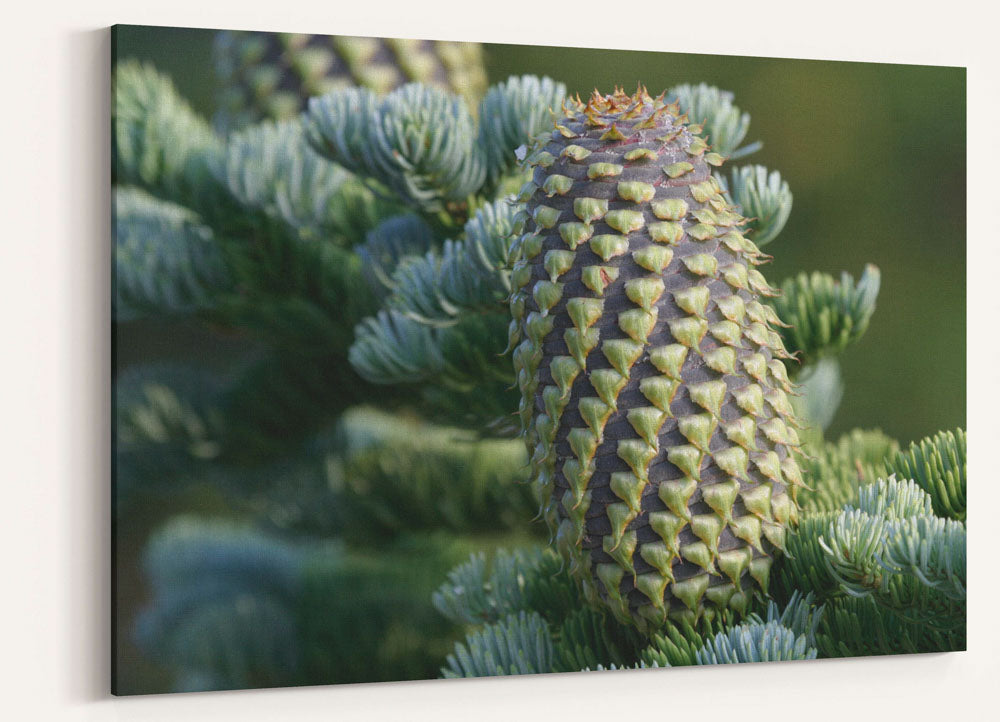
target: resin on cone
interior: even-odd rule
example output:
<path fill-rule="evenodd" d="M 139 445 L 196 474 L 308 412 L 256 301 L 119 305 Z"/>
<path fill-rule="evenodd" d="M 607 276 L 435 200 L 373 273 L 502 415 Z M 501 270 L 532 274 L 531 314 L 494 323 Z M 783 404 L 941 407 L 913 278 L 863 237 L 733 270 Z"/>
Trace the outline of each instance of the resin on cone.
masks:
<path fill-rule="evenodd" d="M 788 356 L 774 327 L 781 321 L 760 297 L 776 294 L 756 268 L 766 258 L 740 230 L 745 219 L 726 200 L 711 170 L 724 161 L 676 109 L 641 89 L 631 96 L 621 91 L 567 103 L 551 134 L 529 149 L 526 163 L 535 173 L 524 189 L 513 255 L 510 344 L 522 398 L 520 416 L 542 513 L 560 550 L 590 596 L 604 600 L 619 619 L 643 626 L 673 618 L 696 619 L 728 608 L 744 614 L 755 584 L 766 591 L 771 564 L 798 512 L 794 492 L 803 482 L 795 457 L 799 441 L 788 395 L 792 390 L 780 359 Z"/>

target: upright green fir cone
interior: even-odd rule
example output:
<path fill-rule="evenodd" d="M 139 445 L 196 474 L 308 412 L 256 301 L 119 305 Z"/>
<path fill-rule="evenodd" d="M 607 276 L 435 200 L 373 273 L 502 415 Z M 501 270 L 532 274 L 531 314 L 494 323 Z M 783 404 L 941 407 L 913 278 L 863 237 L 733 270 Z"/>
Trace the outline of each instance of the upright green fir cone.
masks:
<path fill-rule="evenodd" d="M 774 553 L 783 547 L 786 527 L 797 520 L 796 490 L 803 482 L 794 455 L 799 446 L 782 358 L 788 356 L 773 326 L 781 322 L 760 297 L 776 293 L 755 268 L 764 258 L 739 229 L 744 220 L 724 199 L 709 166 L 723 163 L 676 108 L 639 90 L 632 97 L 621 91 L 567 104 L 550 137 L 541 141 L 526 160 L 535 172 L 519 198 L 526 203 L 514 244 L 511 345 L 522 398 L 520 414 L 543 518 L 588 594 L 604 600 L 619 619 L 643 626 L 673 617 L 693 619 L 727 608 L 745 612 L 754 582 L 765 590 Z"/>
<path fill-rule="evenodd" d="M 235 31 L 222 31 L 217 34 L 213 50 L 216 73 L 220 89 L 217 125 L 221 131 L 233 130 L 264 119 L 284 120 L 293 117 L 303 110 L 309 97 L 323 94 L 337 88 L 355 85 L 386 93 L 408 82 L 416 81 L 450 90 L 466 98 L 472 107 L 485 92 L 486 82 L 481 46 L 474 43 Z"/>

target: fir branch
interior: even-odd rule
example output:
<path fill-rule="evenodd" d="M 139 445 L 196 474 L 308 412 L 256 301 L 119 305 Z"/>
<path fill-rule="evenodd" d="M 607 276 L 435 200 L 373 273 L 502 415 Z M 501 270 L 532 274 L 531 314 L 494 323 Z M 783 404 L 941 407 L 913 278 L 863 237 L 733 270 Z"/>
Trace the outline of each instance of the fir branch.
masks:
<path fill-rule="evenodd" d="M 878 605 L 891 611 L 903 619 L 949 633 L 965 622 L 965 530 L 961 522 L 930 517 L 931 505 L 929 497 L 912 481 L 898 482 L 891 476 L 888 481 L 882 481 L 860 490 L 856 508 L 848 508 L 829 522 L 826 532 L 817 541 L 825 553 L 827 567 L 842 592 L 855 597 L 871 597 Z"/>
<path fill-rule="evenodd" d="M 213 308 L 219 295 L 228 291 L 231 286 L 230 276 L 211 229 L 201 223 L 195 214 L 177 205 L 159 200 L 139 189 L 117 187 L 113 191 L 114 245 L 114 263 L 112 309 L 115 320 L 126 321 L 153 315 L 182 316 Z"/>
<path fill-rule="evenodd" d="M 430 328 L 394 310 L 382 310 L 374 317 L 368 318 L 361 322 L 355 330 L 355 340 L 349 352 L 350 363 L 361 376 L 372 382 L 381 384 L 418 383 L 440 374 L 445 370 L 446 364 L 440 345 L 440 337 L 449 331 Z"/>
<path fill-rule="evenodd" d="M 122 168 L 119 179 L 139 183 L 151 192 L 197 210 L 203 222 L 211 228 L 233 290 L 219 287 L 215 307 L 218 320 L 253 329 L 269 340 L 297 347 L 343 349 L 349 345 L 352 326 L 374 310 L 374 299 L 361 275 L 359 259 L 344 247 L 391 207 L 378 201 L 345 172 L 314 154 L 303 141 L 297 123 L 267 125 L 234 135 L 224 146 L 176 94 L 170 81 L 148 67 L 125 63 L 116 68 L 116 164 Z"/>
<path fill-rule="evenodd" d="M 555 667 L 560 671 L 577 671 L 589 668 L 621 668 L 634 661 L 637 636 L 632 630 L 621 625 L 607 614 L 589 605 L 585 605 L 565 617 L 555 634 Z"/>
<path fill-rule="evenodd" d="M 496 187 L 502 176 L 510 173 L 516 168 L 515 150 L 521 146 L 529 143 L 540 133 L 550 129 L 554 112 L 558 110 L 566 95 L 566 86 L 547 77 L 539 78 L 530 74 L 518 77 L 512 76 L 504 82 L 491 87 L 482 102 L 479 111 L 480 125 L 478 131 L 477 145 L 484 149 L 488 181 Z"/>
<path fill-rule="evenodd" d="M 476 146 L 474 121 L 462 101 L 457 97 L 439 89 L 413 83 L 402 87 L 379 101 L 371 91 L 354 88 L 336 91 L 310 100 L 305 122 L 309 140 L 320 153 L 358 174 L 371 179 L 395 192 L 404 201 L 428 213 L 443 211 L 447 202 L 462 201 L 479 189 L 485 178 L 485 162 L 480 149 Z"/>
<path fill-rule="evenodd" d="M 201 367 L 176 364 L 152 364 L 128 368 L 116 380 L 114 386 L 114 498 L 117 514 L 140 498 L 147 499 L 174 492 L 204 475 L 206 463 L 217 459 L 221 453 L 224 423 L 218 402 L 222 381 Z"/>
<path fill-rule="evenodd" d="M 353 326 L 376 309 L 376 300 L 362 272 L 360 258 L 353 252 L 325 239 L 308 240 L 292 238 L 278 234 L 256 234 L 251 242 L 235 241 L 225 243 L 228 264 L 241 292 L 228 295 L 219 305 L 217 310 L 221 318 L 236 326 L 248 329 L 271 344 L 305 354 L 335 354 L 342 358 L 351 341 Z"/>
<path fill-rule="evenodd" d="M 178 675 L 180 689 L 221 689 L 294 683 L 300 652 L 293 605 L 301 583 L 302 553 L 294 547 L 250 529 L 219 521 L 207 522 L 181 517 L 155 535 L 144 553 L 144 566 L 152 591 L 152 600 L 137 620 L 137 639 L 146 650 Z"/>
<path fill-rule="evenodd" d="M 446 667 L 442 668 L 442 676 L 446 678 L 511 675 L 543 673 L 553 671 L 553 650 L 550 630 L 547 624 L 537 612 L 526 613 L 522 611 L 517 616 L 511 615 L 498 622 L 468 635 L 464 643 L 457 644 L 453 653 L 448 655 Z"/>
<path fill-rule="evenodd" d="M 362 682 L 425 679 L 439 676 L 441 663 L 454 646 L 456 635 L 453 625 L 436 611 L 430 601 L 435 586 L 451 567 L 485 546 L 482 541 L 438 533 L 429 535 L 401 537 L 378 551 L 363 547 L 343 553 L 321 547 L 310 555 L 304 567 L 302 589 L 297 609 L 302 646 L 301 684 L 328 684 L 332 682 Z"/>
<path fill-rule="evenodd" d="M 965 597 L 965 530 L 961 522 L 933 517 L 930 497 L 915 482 L 891 477 L 860 488 L 853 504 L 845 506 L 845 511 L 805 515 L 788 541 L 788 555 L 779 573 L 780 586 L 786 590 L 807 588 L 830 600 L 841 594 L 871 601 L 879 609 L 856 605 L 848 609 L 842 605 L 831 607 L 837 626 L 880 623 L 863 617 L 883 615 L 906 628 L 907 641 L 915 649 L 949 649 L 964 641 Z M 825 638 L 821 645 L 831 654 L 846 654 L 855 648 L 834 636 Z M 888 651 L 877 645 L 857 653 L 882 653 Z"/>
<path fill-rule="evenodd" d="M 815 647 L 809 645 L 807 634 L 798 634 L 777 622 L 773 621 L 765 623 L 755 623 L 739 625 L 715 636 L 708 641 L 704 647 L 696 652 L 696 663 L 701 665 L 801 660 L 815 659 L 818 653 Z"/>
<path fill-rule="evenodd" d="M 857 283 L 850 274 L 843 272 L 839 281 L 827 274 L 815 272 L 809 275 L 802 273 L 783 282 L 781 295 L 769 300 L 771 304 L 788 327 L 781 329 L 782 338 L 789 352 L 797 356 L 803 365 L 809 365 L 824 357 L 839 354 L 850 344 L 858 341 L 867 329 L 874 311 L 880 285 L 880 271 L 869 263 Z"/>
<path fill-rule="evenodd" d="M 359 230 L 372 227 L 392 209 L 342 168 L 319 156 L 305 141 L 300 121 L 287 121 L 279 124 L 263 123 L 227 137 L 224 153 L 212 167 L 216 177 L 243 208 L 252 213 L 261 213 L 271 221 L 283 224 L 303 240 L 332 239 L 348 245 L 360 235 Z"/>
<path fill-rule="evenodd" d="M 880 559 L 886 533 L 886 518 L 855 509 L 843 512 L 830 521 L 825 531 L 817 540 L 826 555 L 827 566 L 842 591 L 852 596 L 863 596 L 887 589 L 888 577 Z"/>
<path fill-rule="evenodd" d="M 765 623 L 775 622 L 790 630 L 798 636 L 804 635 L 809 646 L 816 646 L 816 634 L 822 619 L 824 606 L 816 607 L 814 603 L 814 596 L 811 592 L 804 595 L 797 589 L 791 596 L 786 606 L 782 610 L 773 600 L 769 600 L 766 613 L 763 619 Z"/>
<path fill-rule="evenodd" d="M 435 245 L 435 238 L 432 229 L 416 214 L 406 214 L 387 218 L 366 234 L 364 243 L 356 248 L 361 259 L 363 271 L 372 289 L 383 302 L 396 289 L 397 283 L 393 276 L 399 265 L 406 259 L 421 257 Z"/>
<path fill-rule="evenodd" d="M 686 114 L 692 122 L 703 125 L 708 140 L 714 150 L 723 156 L 733 160 L 754 152 L 763 146 L 758 142 L 739 148 L 749 129 L 750 115 L 733 105 L 733 93 L 702 83 L 698 85 L 683 84 L 670 89 L 668 96 L 670 102 L 677 102 L 682 112 Z"/>
<path fill-rule="evenodd" d="M 930 496 L 911 480 L 897 480 L 894 474 L 886 480 L 880 478 L 874 483 L 863 487 L 858 490 L 855 504 L 846 506 L 847 511 L 854 508 L 874 516 L 881 516 L 891 520 L 899 520 L 922 516 L 934 516 Z"/>
<path fill-rule="evenodd" d="M 551 549 L 529 548 L 512 552 L 499 550 L 488 564 L 485 555 L 475 555 L 451 572 L 434 597 L 435 606 L 450 619 L 462 624 L 495 624 L 518 614 L 538 615 L 550 633 L 551 666 L 543 671 L 575 671 L 585 668 L 627 665 L 635 659 L 637 649 L 643 645 L 642 637 L 634 629 L 623 626 L 604 612 L 588 604 L 576 582 L 570 577 L 563 561 Z M 488 628 L 478 630 L 488 637 L 499 632 Z"/>
<path fill-rule="evenodd" d="M 805 590 L 823 600 L 830 599 L 837 591 L 837 585 L 828 568 L 826 555 L 819 543 L 820 536 L 827 534 L 831 524 L 839 515 L 838 511 L 804 513 L 795 530 L 788 534 L 786 540 L 786 553 L 777 569 L 777 579 L 776 588 L 785 598 Z"/>
<path fill-rule="evenodd" d="M 963 523 L 955 520 L 936 518 L 925 512 L 924 515 L 908 515 L 890 528 L 882 559 L 886 567 L 894 572 L 913 576 L 923 585 L 953 600 L 964 601 L 966 597 L 966 531 Z M 926 508 L 930 508 L 930 499 L 926 498 Z"/>
<path fill-rule="evenodd" d="M 885 459 L 887 472 L 897 474 L 905 478 L 911 478 L 930 494 L 936 515 L 963 521 L 966 516 L 966 433 L 962 428 L 954 431 L 942 431 L 933 436 L 911 444 L 907 451 L 898 451 L 890 458 Z"/>
<path fill-rule="evenodd" d="M 337 91 L 333 91 L 324 96 L 310 100 L 303 122 L 309 142 L 321 153 L 354 172 L 374 177 L 378 176 L 378 169 L 368 151 L 369 134 L 374 124 L 378 122 L 379 102 L 375 94 L 363 88 L 348 88 Z"/>
<path fill-rule="evenodd" d="M 651 668 L 644 662 L 641 661 L 633 665 L 627 666 L 620 666 L 613 664 L 606 666 L 598 664 L 594 667 L 588 666 L 577 671 L 588 672 L 623 671 L 631 671 Z"/>
<path fill-rule="evenodd" d="M 788 219 L 792 206 L 793 197 L 788 185 L 777 171 L 769 171 L 764 166 L 754 165 L 734 168 L 727 185 L 727 190 L 734 203 L 740 207 L 742 215 L 750 220 L 745 227 L 754 243 L 760 248 L 774 240 L 780 233 Z"/>
<path fill-rule="evenodd" d="M 822 657 L 843 657 L 957 650 L 965 649 L 965 635 L 964 626 L 949 630 L 937 630 L 920 623 L 905 620 L 892 611 L 878 604 L 871 597 L 841 597 L 828 602 L 817 634 L 817 642 Z"/>
<path fill-rule="evenodd" d="M 528 465 L 523 444 L 513 440 L 480 440 L 471 432 L 393 416 L 370 409 L 357 409 L 346 414 L 339 425 L 334 446 L 336 453 L 328 463 L 329 484 L 338 494 L 338 513 L 343 535 L 358 539 L 389 538 L 402 532 L 440 528 L 461 532 L 476 531 L 525 530 L 534 506 L 523 480 Z"/>
<path fill-rule="evenodd" d="M 446 241 L 440 252 L 430 251 L 424 256 L 403 262 L 397 270 L 393 282 L 395 292 L 389 302 L 391 306 L 420 322 L 433 326 L 453 325 L 462 314 L 485 311 L 502 312 L 503 302 L 510 292 L 507 252 L 513 224 L 514 209 L 509 201 L 502 200 L 482 206 L 465 226 L 464 241 Z"/>
<path fill-rule="evenodd" d="M 461 316 L 455 325 L 441 328 L 430 327 L 391 309 L 364 320 L 355 330 L 355 340 L 349 352 L 350 363 L 362 378 L 377 384 L 421 384 L 416 391 L 422 396 L 429 411 L 448 423 L 467 424 L 499 436 L 510 436 L 517 424 L 509 410 L 516 408 L 519 395 L 512 387 L 514 379 L 508 359 L 502 355 L 502 345 L 507 329 L 507 317 L 500 313 Z"/>
<path fill-rule="evenodd" d="M 528 550 L 497 550 L 488 563 L 485 553 L 474 554 L 465 562 L 449 572 L 446 582 L 441 585 L 432 597 L 433 604 L 440 613 L 455 623 L 468 625 L 499 621 L 503 616 L 525 609 L 524 590 L 527 575 L 533 572 L 540 562 L 542 550 L 536 548 Z"/>
<path fill-rule="evenodd" d="M 641 664 L 650 667 L 661 667 L 690 666 L 696 664 L 697 653 L 705 644 L 705 638 L 686 623 L 679 625 L 668 625 L 660 632 L 654 634 L 651 640 L 651 644 L 641 651 Z"/>
<path fill-rule="evenodd" d="M 747 622 L 733 626 L 722 626 L 711 632 L 696 631 L 689 626 L 670 626 L 663 633 L 654 635 L 652 644 L 640 653 L 642 665 L 650 667 L 662 667 L 816 659 L 815 634 L 822 613 L 809 610 L 809 602 L 794 598 L 784 613 L 778 613 L 776 607 L 770 608 L 766 622 L 753 614 Z M 794 629 L 784 625 L 783 620 L 796 625 Z"/>
<path fill-rule="evenodd" d="M 270 534 L 225 522 L 176 521 L 153 540 L 146 554 L 155 593 L 141 620 L 140 639 L 177 678 L 179 689 L 198 689 L 410 679 L 435 676 L 439 663 L 454 643 L 453 631 L 429 604 L 432 582 L 478 545 L 448 536 L 400 538 L 381 555 L 352 552 L 335 543 L 290 544 Z"/>
<path fill-rule="evenodd" d="M 875 480 L 879 475 L 883 475 L 882 463 L 885 458 L 898 452 L 899 444 L 878 430 L 855 429 L 840 438 L 836 443 L 820 442 L 808 445 L 806 449 L 808 455 L 803 461 L 803 474 L 809 488 L 800 489 L 797 499 L 803 511 L 838 511 L 855 498 L 861 485 Z"/>
<path fill-rule="evenodd" d="M 587 605 L 584 595 L 577 581 L 569 574 L 568 567 L 563 559 L 551 546 L 544 550 L 536 568 L 526 578 L 524 589 L 526 609 L 538 611 L 552 625 L 559 626 L 577 610 Z"/>
<path fill-rule="evenodd" d="M 222 143 L 206 122 L 196 114 L 178 94 L 171 80 L 151 66 L 133 61 L 117 63 L 114 70 L 112 84 L 112 166 L 115 182 L 135 184 L 156 195 L 200 211 L 219 202 L 221 193 L 211 169 L 222 153 Z"/>

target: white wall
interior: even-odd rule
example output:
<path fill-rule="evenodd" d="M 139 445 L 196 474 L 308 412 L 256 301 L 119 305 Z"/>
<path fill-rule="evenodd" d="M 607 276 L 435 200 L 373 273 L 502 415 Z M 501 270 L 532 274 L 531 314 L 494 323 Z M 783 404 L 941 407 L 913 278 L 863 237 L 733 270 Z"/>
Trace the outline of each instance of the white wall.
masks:
<path fill-rule="evenodd" d="M 274 3 L 192 0 L 151 3 L 93 0 L 75 3 L 32 1 L 7 4 L 4 13 L 0 171 L 0 292 L 3 345 L 0 349 L 0 486 L 4 592 L 0 593 L 0 707 L 9 719 L 132 720 L 396 719 L 415 720 L 569 719 L 722 720 L 793 719 L 995 719 L 998 663 L 996 514 L 1000 476 L 985 469 L 997 447 L 998 272 L 995 172 L 998 94 L 995 22 L 974 1 L 882 3 L 837 0 L 812 11 L 808 2 L 784 2 L 766 11 L 758 0 L 693 2 L 504 0 L 478 11 L 470 0 Z M 726 668 L 358 686 L 121 699 L 109 698 L 108 327 L 108 26 L 115 22 L 454 39 L 969 66 L 970 254 L 970 426 L 972 479 L 970 648 L 967 653 Z"/>

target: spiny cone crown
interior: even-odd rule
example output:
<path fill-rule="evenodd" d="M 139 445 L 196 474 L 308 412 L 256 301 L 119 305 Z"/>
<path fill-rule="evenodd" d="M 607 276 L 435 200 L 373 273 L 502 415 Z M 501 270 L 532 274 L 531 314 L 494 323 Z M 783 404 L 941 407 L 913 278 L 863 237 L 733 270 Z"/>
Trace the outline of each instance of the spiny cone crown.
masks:
<path fill-rule="evenodd" d="M 803 482 L 794 456 L 799 444 L 788 394 L 792 391 L 780 359 L 788 356 L 774 327 L 781 322 L 760 297 L 776 293 L 755 268 L 765 258 L 739 230 L 744 219 L 725 201 L 709 167 L 722 162 L 676 108 L 639 90 L 634 96 L 621 92 L 568 103 L 550 136 L 538 142 L 526 160 L 535 173 L 519 197 L 526 205 L 518 220 L 513 250 L 510 344 L 522 397 L 520 418 L 531 461 L 533 483 L 554 540 L 589 595 L 602 599 L 623 622 L 662 624 L 669 616 L 693 620 L 728 608 L 745 613 L 754 581 L 766 591 L 772 558 L 798 514 L 794 492 Z"/>
<path fill-rule="evenodd" d="M 219 124 L 231 129 L 267 118 L 278 120 L 291 118 L 303 110 L 309 97 L 323 94 L 335 89 L 355 85 L 366 87 L 378 93 L 386 93 L 411 81 L 416 81 L 450 90 L 466 98 L 470 106 L 478 101 L 487 86 L 481 48 L 478 44 L 440 41 L 225 31 L 218 34 L 214 48 L 216 72 L 221 87 Z"/>

